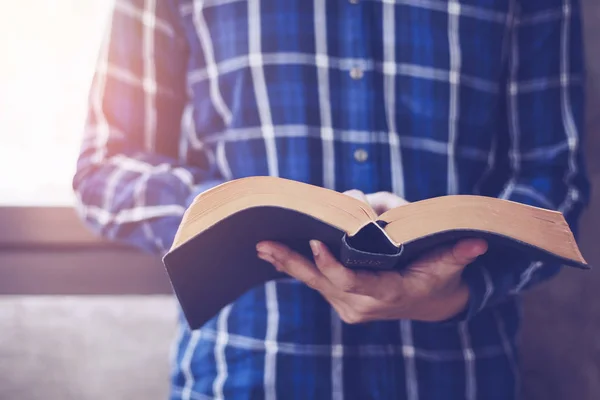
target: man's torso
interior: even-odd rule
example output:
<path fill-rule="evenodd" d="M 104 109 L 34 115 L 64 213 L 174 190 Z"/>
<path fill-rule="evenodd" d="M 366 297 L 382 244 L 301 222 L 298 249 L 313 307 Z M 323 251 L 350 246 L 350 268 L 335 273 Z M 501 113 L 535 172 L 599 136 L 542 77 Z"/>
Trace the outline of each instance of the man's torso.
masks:
<path fill-rule="evenodd" d="M 437 0 L 381 1 L 368 0 L 348 1 L 245 1 L 207 0 L 203 2 L 182 1 L 179 10 L 189 49 L 188 89 L 191 100 L 184 113 L 181 158 L 192 164 L 215 158 L 220 175 L 227 179 L 256 175 L 276 175 L 338 190 L 391 191 L 411 201 L 453 193 L 496 195 L 508 173 L 503 159 L 493 154 L 504 143 L 507 129 L 505 103 L 506 49 L 509 32 L 508 0 L 458 2 Z M 357 325 L 344 325 L 319 294 L 294 281 L 280 281 L 250 291 L 193 335 L 182 326 L 177 366 L 173 373 L 174 397 L 276 398 L 395 399 L 509 399 L 514 395 L 516 374 L 514 340 L 518 324 L 517 304 L 511 302 L 482 313 L 468 323 L 445 326 L 405 321 L 381 322 Z"/>

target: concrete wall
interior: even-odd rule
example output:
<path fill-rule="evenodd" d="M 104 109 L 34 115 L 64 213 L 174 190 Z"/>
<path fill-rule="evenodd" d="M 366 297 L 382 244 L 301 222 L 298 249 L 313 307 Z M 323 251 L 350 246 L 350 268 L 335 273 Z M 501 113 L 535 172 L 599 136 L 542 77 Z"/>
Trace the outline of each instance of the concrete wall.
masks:
<path fill-rule="evenodd" d="M 597 268 L 590 272 L 566 270 L 555 280 L 531 292 L 525 299 L 525 321 L 522 337 L 522 360 L 524 393 L 527 400 L 559 400 L 568 399 L 591 400 L 600 398 L 600 0 L 583 0 L 589 78 L 588 87 L 588 111 L 587 116 L 588 138 L 585 144 L 592 183 L 592 202 L 584 216 L 581 231 L 582 250 L 586 259 Z"/>
<path fill-rule="evenodd" d="M 164 400 L 168 398 L 169 361 L 170 347 L 176 332 L 176 303 L 172 296 L 0 296 L 0 400 Z"/>

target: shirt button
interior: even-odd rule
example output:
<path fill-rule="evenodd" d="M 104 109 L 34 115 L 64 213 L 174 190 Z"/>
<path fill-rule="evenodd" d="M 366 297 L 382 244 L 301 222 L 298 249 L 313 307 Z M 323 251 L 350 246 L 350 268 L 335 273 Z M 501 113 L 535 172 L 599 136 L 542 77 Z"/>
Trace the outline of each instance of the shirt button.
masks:
<path fill-rule="evenodd" d="M 354 151 L 354 157 L 356 161 L 361 163 L 367 161 L 368 157 L 368 152 L 364 149 L 360 148 Z"/>
<path fill-rule="evenodd" d="M 362 78 L 363 76 L 363 70 L 359 68 L 352 68 L 350 71 L 350 77 L 353 79 L 357 80 Z"/>

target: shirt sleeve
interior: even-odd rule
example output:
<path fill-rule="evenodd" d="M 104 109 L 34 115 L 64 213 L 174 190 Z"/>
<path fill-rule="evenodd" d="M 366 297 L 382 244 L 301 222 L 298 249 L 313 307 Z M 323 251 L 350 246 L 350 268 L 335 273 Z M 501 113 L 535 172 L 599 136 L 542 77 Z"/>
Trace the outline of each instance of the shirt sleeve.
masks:
<path fill-rule="evenodd" d="M 89 226 L 103 237 L 131 245 L 150 253 L 162 255 L 169 249 L 190 197 L 196 192 L 202 183 L 222 179 L 210 157 L 193 162 L 193 166 L 180 161 L 179 148 L 181 133 L 181 117 L 187 101 L 186 74 L 188 51 L 177 8 L 169 1 L 131 0 L 117 0 L 101 48 L 90 91 L 88 113 L 81 149 L 73 182 L 78 212 Z"/>
<path fill-rule="evenodd" d="M 517 12 L 509 53 L 509 78 L 507 83 L 508 139 L 508 161 L 513 175 L 499 197 L 526 204 L 561 211 L 576 235 L 579 217 L 589 198 L 589 187 L 582 154 L 582 134 L 584 121 L 583 58 L 579 2 L 566 0 L 534 1 L 526 0 Z M 561 265 L 537 262 L 531 263 L 513 254 L 496 259 L 476 262 L 466 268 L 463 276 L 470 290 L 469 306 L 463 316 L 469 318 L 481 310 L 499 303 L 541 282 L 548 280 L 559 272 Z"/>

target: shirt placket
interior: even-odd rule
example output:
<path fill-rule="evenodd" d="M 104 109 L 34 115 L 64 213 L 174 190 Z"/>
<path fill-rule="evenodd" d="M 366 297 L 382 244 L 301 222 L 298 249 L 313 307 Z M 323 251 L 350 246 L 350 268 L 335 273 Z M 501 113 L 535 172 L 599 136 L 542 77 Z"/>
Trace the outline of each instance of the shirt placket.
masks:
<path fill-rule="evenodd" d="M 347 96 L 343 99 L 349 103 L 345 110 L 358 110 L 358 112 L 349 112 L 347 116 L 347 125 L 352 130 L 361 130 L 366 126 L 371 126 L 367 118 L 371 118 L 370 105 L 367 100 L 369 91 L 371 89 L 369 75 L 373 66 L 372 63 L 367 63 L 368 55 L 368 44 L 365 37 L 365 23 L 364 14 L 366 5 L 364 0 L 343 0 L 345 3 L 343 7 L 345 18 L 343 18 L 345 42 L 342 64 L 345 74 L 344 78 Z M 375 170 L 374 160 L 372 156 L 373 144 L 369 143 L 352 141 L 351 134 L 344 141 L 343 156 L 346 160 L 345 165 L 349 167 L 345 174 L 346 183 L 345 187 L 352 187 L 366 192 L 371 191 L 374 184 L 373 174 Z M 364 133 L 359 137 L 364 138 Z"/>

